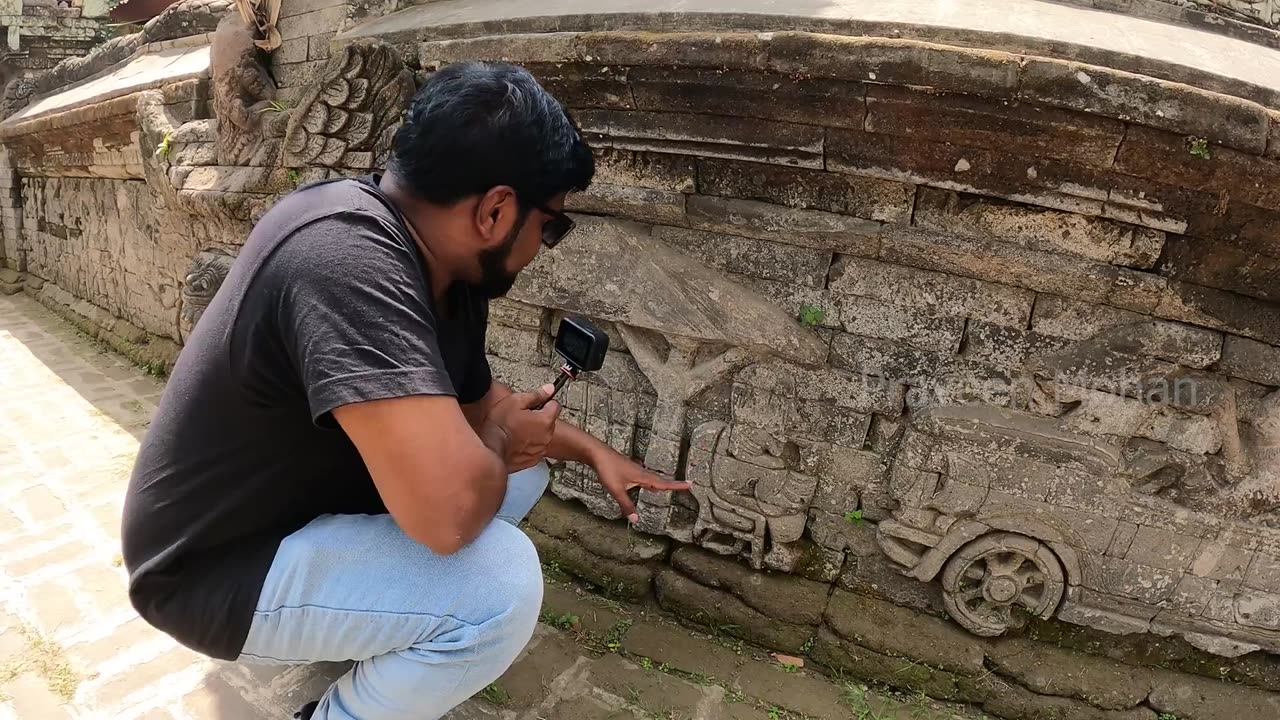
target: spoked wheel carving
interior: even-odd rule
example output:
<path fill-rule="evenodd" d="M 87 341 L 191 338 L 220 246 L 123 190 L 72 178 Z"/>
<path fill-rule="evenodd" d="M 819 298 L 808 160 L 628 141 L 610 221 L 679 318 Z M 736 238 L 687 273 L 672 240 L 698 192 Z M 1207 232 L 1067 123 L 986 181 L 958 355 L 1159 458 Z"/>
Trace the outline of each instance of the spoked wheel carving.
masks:
<path fill-rule="evenodd" d="M 959 549 L 947 562 L 942 576 L 943 598 L 949 615 L 975 635 L 998 636 L 1010 629 L 1023 625 L 1028 614 L 1048 619 L 1056 609 L 1065 589 L 1065 576 L 1060 562 L 1052 549 L 1032 538 L 1014 533 L 996 532 L 976 539 Z"/>

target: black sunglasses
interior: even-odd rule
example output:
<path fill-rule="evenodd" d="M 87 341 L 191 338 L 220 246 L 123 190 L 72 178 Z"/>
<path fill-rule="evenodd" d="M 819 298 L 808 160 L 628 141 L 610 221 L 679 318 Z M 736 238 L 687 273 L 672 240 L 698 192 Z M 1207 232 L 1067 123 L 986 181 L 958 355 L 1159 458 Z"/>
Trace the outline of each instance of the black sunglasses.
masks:
<path fill-rule="evenodd" d="M 564 213 L 544 206 L 538 206 L 540 211 L 550 216 L 550 220 L 543 225 L 541 241 L 547 248 L 553 248 L 570 233 L 575 229 L 576 223 L 573 219 Z"/>

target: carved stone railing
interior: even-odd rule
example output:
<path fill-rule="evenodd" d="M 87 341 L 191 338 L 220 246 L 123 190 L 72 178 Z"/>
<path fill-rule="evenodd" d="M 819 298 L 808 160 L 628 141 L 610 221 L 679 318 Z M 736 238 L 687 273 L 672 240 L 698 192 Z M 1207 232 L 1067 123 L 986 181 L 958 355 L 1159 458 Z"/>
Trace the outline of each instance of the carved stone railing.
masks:
<path fill-rule="evenodd" d="M 568 107 L 597 152 L 597 182 L 568 201 L 581 229 L 525 271 L 508 299 L 492 304 L 488 348 L 495 373 L 517 388 L 547 380 L 556 319 L 567 312 L 591 317 L 612 335 L 605 369 L 565 391 L 565 416 L 656 471 L 691 482 L 691 493 L 638 493 L 639 526 L 629 530 L 585 466 L 563 465 L 527 529 L 546 559 L 615 593 L 656 597 L 666 610 L 854 675 L 974 704 L 1003 717 L 1157 718 L 1273 717 L 1280 699 L 1280 259 L 1280 51 L 1252 41 L 1031 0 L 974 4 L 951 21 L 933 3 L 804 3 L 781 14 L 771 5 L 633 7 L 605 0 L 585 14 L 576 4 L 443 1 L 414 6 L 284 1 L 278 26 L 283 44 L 267 57 L 237 18 L 224 19 L 206 48 L 208 69 L 125 88 L 129 65 L 167 48 L 136 37 L 56 72 L 87 86 L 115 73 L 125 92 L 89 98 L 45 91 L 1 125 L 12 205 L 4 211 L 5 263 L 26 273 L 27 290 L 123 347 L 176 350 L 225 276 L 249 226 L 282 194 L 309 180 L 381 168 L 413 87 L 443 64 L 473 59 L 521 62 Z"/>

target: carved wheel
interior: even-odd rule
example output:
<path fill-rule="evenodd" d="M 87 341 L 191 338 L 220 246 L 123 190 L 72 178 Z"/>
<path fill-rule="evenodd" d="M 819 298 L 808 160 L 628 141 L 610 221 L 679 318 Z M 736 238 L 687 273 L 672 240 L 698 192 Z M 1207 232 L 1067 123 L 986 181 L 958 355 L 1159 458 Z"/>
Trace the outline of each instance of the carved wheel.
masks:
<path fill-rule="evenodd" d="M 1028 614 L 1048 619 L 1057 608 L 1065 587 L 1065 578 L 1061 563 L 1051 549 L 1033 538 L 1013 533 L 992 533 L 967 543 L 949 559 L 942 575 L 943 599 L 949 615 L 972 633 L 982 636 L 998 636 L 1010 629 L 1023 625 Z"/>

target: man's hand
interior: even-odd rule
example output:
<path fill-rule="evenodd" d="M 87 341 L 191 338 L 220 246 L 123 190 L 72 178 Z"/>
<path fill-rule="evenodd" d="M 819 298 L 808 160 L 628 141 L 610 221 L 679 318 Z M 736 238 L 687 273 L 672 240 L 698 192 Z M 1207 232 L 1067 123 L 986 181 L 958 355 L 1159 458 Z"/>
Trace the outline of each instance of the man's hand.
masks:
<path fill-rule="evenodd" d="M 637 522 L 639 518 L 634 504 L 629 497 L 628 491 L 637 487 L 653 490 L 663 490 L 682 491 L 688 490 L 690 484 L 665 479 L 648 471 L 630 459 L 614 451 L 610 450 L 597 456 L 592 463 L 601 484 L 618 504 L 624 516 L 632 523 Z"/>
<path fill-rule="evenodd" d="M 509 472 L 513 473 L 533 466 L 545 458 L 555 432 L 560 406 L 555 400 L 548 401 L 540 410 L 533 409 L 548 399 L 554 391 L 554 386 L 549 384 L 536 391 L 512 394 L 501 399 L 489 411 L 479 434 L 485 445 L 503 458 Z"/>

